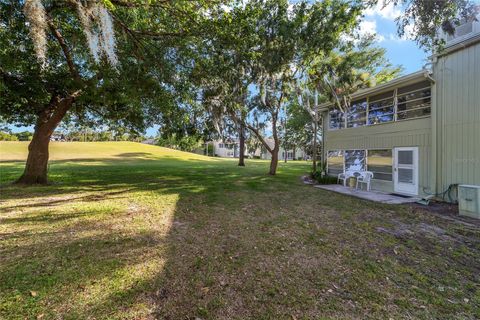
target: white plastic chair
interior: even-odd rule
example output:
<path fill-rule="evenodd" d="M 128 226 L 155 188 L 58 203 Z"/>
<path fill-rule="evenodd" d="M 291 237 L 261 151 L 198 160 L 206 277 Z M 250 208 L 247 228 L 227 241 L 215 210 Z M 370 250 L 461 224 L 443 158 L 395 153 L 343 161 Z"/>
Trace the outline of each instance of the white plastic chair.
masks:
<path fill-rule="evenodd" d="M 342 183 L 345 187 L 346 183 L 346 179 L 347 181 L 346 174 L 344 171 L 343 173 L 339 173 L 337 177 L 337 185 L 338 183 L 339 185 L 340 181 L 344 181 Z"/>
<path fill-rule="evenodd" d="M 360 184 L 366 184 L 367 188 L 367 191 L 371 191 L 370 190 L 371 179 L 373 179 L 373 173 L 369 171 L 362 171 L 364 172 L 360 172 L 360 174 L 357 178 L 356 187 L 357 190 Z"/>
<path fill-rule="evenodd" d="M 346 184 L 347 180 L 351 177 L 355 177 L 355 171 L 345 171 L 345 172 L 338 174 L 337 181 L 337 183 L 340 183 L 341 179 L 343 181 L 343 185 L 346 186 Z"/>

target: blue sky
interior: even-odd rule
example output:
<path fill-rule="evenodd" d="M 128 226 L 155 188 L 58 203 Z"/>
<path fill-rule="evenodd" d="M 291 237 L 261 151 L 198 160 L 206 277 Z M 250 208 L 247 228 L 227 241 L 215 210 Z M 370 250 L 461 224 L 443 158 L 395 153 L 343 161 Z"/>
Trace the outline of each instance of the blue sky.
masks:
<path fill-rule="evenodd" d="M 387 57 L 393 65 L 402 65 L 404 68 L 403 74 L 411 73 L 420 70 L 427 61 L 428 54 L 418 47 L 417 44 L 408 37 L 408 28 L 406 37 L 399 37 L 397 34 L 397 28 L 395 20 L 401 13 L 400 8 L 395 7 L 391 4 L 385 7 L 381 3 L 375 7 L 368 9 L 364 12 L 364 18 L 360 25 L 359 33 L 364 34 L 376 34 L 378 46 L 385 48 Z"/>

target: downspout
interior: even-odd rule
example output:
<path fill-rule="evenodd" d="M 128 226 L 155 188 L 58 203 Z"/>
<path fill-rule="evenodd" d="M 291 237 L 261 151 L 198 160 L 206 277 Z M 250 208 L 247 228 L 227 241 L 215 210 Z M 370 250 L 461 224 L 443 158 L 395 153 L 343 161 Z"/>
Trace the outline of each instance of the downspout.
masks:
<path fill-rule="evenodd" d="M 322 155 L 321 162 L 322 160 L 321 165 L 324 170 L 326 170 L 326 167 L 323 167 L 327 160 L 327 156 L 325 148 L 325 138 L 326 118 L 325 114 L 327 114 L 324 112 L 321 117 L 322 121 L 321 120 L 322 126 L 321 130 L 322 134 L 322 138 L 321 147 L 322 148 L 321 153 Z"/>
<path fill-rule="evenodd" d="M 435 79 L 431 76 L 434 72 L 435 67 L 436 63 L 436 58 L 433 58 L 432 62 L 428 63 L 423 67 L 424 71 L 424 76 L 432 83 L 431 90 L 431 154 L 430 182 L 429 189 L 435 193 L 439 192 L 437 185 L 437 175 L 438 149 L 437 145 L 438 141 L 437 136 L 438 132 L 437 127 L 437 119 L 438 113 L 437 96 L 436 83 Z M 431 70 L 427 70 L 427 65 L 431 65 Z M 422 188 L 422 192 L 425 193 L 425 192 Z"/>

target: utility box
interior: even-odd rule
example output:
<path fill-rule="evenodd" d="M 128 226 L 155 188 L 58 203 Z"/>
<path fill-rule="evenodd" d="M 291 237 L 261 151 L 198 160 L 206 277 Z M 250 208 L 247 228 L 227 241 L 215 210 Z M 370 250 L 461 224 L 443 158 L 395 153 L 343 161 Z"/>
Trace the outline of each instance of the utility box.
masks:
<path fill-rule="evenodd" d="M 459 185 L 458 190 L 459 212 L 460 215 L 480 219 L 480 186 L 468 185 Z"/>

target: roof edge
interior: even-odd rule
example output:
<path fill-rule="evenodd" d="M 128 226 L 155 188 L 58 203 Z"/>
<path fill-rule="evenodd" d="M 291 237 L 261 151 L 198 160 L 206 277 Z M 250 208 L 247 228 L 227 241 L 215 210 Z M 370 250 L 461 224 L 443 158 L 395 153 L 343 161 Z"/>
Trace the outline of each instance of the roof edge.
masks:
<path fill-rule="evenodd" d="M 477 32 L 469 37 L 451 45 L 445 47 L 443 51 L 434 54 L 430 56 L 430 59 L 442 57 L 460 50 L 476 44 L 478 42 L 480 42 L 480 32 Z"/>

